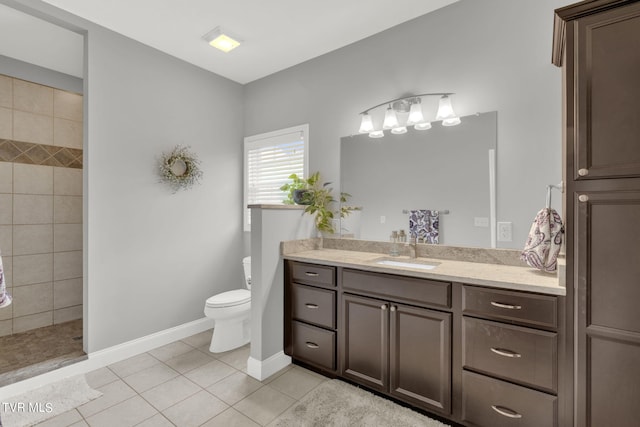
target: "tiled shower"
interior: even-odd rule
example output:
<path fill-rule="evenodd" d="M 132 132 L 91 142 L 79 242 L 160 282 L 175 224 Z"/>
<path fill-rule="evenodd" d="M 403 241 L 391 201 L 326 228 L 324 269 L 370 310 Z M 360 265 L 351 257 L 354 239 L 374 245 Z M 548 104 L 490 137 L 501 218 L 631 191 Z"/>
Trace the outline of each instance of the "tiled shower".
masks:
<path fill-rule="evenodd" d="M 82 95 L 0 75 L 0 250 L 7 275 L 8 290 L 13 297 L 13 305 L 0 310 L 0 337 L 82 318 L 83 283 L 82 181 Z"/>

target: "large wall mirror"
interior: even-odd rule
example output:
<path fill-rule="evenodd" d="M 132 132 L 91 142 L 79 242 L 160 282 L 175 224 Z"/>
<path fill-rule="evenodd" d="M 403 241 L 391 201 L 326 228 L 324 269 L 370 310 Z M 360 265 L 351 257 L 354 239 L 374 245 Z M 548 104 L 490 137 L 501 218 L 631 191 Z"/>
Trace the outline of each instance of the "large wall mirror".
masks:
<path fill-rule="evenodd" d="M 342 236 L 368 240 L 388 241 L 392 230 L 405 230 L 408 234 L 410 210 L 439 210 L 439 244 L 455 246 L 486 247 L 495 247 L 495 168 L 497 132 L 497 111 L 462 117 L 462 123 L 456 126 L 444 127 L 437 121 L 431 129 L 420 131 L 409 128 L 407 133 L 399 135 L 386 134 L 383 138 L 373 139 L 366 135 L 347 136 L 341 139 L 341 190 L 352 195 L 348 204 L 363 207 L 341 223 Z"/>

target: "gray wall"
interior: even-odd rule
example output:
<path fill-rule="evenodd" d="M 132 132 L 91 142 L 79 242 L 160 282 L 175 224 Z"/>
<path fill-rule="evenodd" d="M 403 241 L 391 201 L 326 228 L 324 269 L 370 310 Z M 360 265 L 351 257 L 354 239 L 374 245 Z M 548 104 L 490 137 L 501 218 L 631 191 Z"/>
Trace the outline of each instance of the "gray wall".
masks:
<path fill-rule="evenodd" d="M 403 94 L 447 91 L 456 92 L 451 101 L 457 114 L 466 115 L 489 111 L 498 111 L 497 221 L 513 221 L 514 242 L 510 243 L 498 242 L 499 247 L 522 248 L 534 216 L 545 202 L 546 185 L 561 181 L 561 71 L 551 64 L 553 9 L 567 4 L 566 0 L 464 0 L 346 47 L 251 83 L 245 86 L 245 136 L 304 123 L 310 124 L 310 171 L 319 170 L 328 181 L 339 182 L 340 137 L 358 132 L 360 111 Z M 561 198 L 555 196 L 554 205 L 559 208 Z"/>
<path fill-rule="evenodd" d="M 98 350 L 202 318 L 205 299 L 214 293 L 242 286 L 242 211 L 242 86 L 179 60 L 38 1 L 24 0 L 19 3 L 3 0 L 9 6 L 34 8 L 31 12 L 55 18 L 87 32 L 85 83 L 85 292 L 86 320 L 85 343 L 89 352 Z M 173 194 L 158 182 L 155 168 L 158 155 L 178 144 L 189 145 L 199 156 L 204 175 L 201 185 L 187 192 Z"/>

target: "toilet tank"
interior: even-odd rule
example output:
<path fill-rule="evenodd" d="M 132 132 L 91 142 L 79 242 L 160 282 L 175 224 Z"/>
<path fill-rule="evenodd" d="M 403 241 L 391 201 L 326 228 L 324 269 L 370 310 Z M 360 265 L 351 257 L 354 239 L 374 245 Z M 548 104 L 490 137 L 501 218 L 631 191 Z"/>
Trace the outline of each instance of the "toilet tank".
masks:
<path fill-rule="evenodd" d="M 244 272 L 245 285 L 247 289 L 251 289 L 251 257 L 249 256 L 242 259 Z"/>

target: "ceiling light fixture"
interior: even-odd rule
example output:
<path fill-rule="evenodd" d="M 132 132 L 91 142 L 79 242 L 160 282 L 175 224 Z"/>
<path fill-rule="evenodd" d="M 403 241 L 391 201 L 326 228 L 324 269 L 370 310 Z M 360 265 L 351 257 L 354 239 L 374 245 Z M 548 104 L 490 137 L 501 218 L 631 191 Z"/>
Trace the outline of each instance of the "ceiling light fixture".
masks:
<path fill-rule="evenodd" d="M 371 138 L 380 138 L 384 136 L 384 130 L 389 130 L 394 134 L 402 134 L 407 132 L 407 126 L 412 126 L 417 130 L 426 130 L 432 127 L 430 121 L 425 120 L 422 108 L 422 97 L 435 96 L 440 97 L 437 114 L 435 120 L 442 121 L 442 126 L 454 126 L 461 123 L 460 119 L 454 112 L 451 103 L 450 97 L 454 93 L 429 93 L 425 94 L 412 95 L 396 99 L 379 104 L 360 113 L 362 117 L 359 133 L 368 133 Z M 370 112 L 385 105 L 388 106 L 385 112 L 382 129 L 376 129 L 373 122 L 373 118 Z"/>
<path fill-rule="evenodd" d="M 227 53 L 239 46 L 243 40 L 235 36 L 231 36 L 229 32 L 224 30 L 220 27 L 217 27 L 211 31 L 203 36 L 203 39 L 207 41 L 209 45 Z"/>

